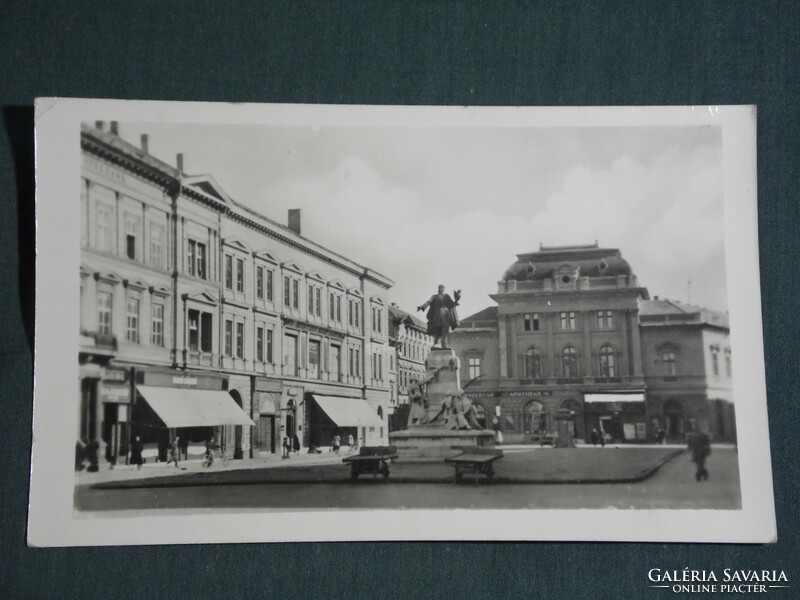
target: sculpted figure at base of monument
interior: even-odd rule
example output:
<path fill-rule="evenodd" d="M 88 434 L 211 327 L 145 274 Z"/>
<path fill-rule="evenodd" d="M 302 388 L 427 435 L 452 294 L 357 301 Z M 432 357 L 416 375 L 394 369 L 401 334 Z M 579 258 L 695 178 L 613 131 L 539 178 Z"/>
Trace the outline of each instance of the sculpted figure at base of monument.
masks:
<path fill-rule="evenodd" d="M 475 429 L 478 430 L 484 430 L 477 421 L 475 408 L 470 400 L 463 393 L 460 392 L 456 393 L 449 393 L 443 402 L 439 411 L 430 422 L 435 423 L 441 422 L 446 429 L 465 430 Z"/>

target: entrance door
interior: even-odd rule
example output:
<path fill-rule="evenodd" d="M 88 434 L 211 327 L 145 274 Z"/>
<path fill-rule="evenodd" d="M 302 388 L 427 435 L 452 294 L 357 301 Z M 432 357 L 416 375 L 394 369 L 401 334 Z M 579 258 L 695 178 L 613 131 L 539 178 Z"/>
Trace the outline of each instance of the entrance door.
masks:
<path fill-rule="evenodd" d="M 274 453 L 276 450 L 275 444 L 274 425 L 275 420 L 273 415 L 260 415 L 258 423 L 258 447 L 260 451 Z"/>

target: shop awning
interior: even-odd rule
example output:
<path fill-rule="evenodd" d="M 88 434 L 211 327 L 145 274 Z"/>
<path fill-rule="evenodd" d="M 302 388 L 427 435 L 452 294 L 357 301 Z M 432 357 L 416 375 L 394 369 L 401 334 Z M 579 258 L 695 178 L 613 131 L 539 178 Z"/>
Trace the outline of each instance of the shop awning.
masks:
<path fill-rule="evenodd" d="M 592 394 L 585 394 L 584 399 L 586 403 L 601 402 L 617 402 L 621 403 L 638 402 L 644 402 L 645 398 L 643 393 L 594 393 Z"/>
<path fill-rule="evenodd" d="M 144 386 L 138 385 L 137 390 L 168 428 L 232 425 L 255 426 L 227 392 L 220 391 Z"/>
<path fill-rule="evenodd" d="M 324 396 L 313 394 L 314 399 L 320 407 L 337 426 L 344 427 L 385 426 L 384 422 L 379 418 L 372 408 L 365 400 L 361 399 L 331 396 Z"/>

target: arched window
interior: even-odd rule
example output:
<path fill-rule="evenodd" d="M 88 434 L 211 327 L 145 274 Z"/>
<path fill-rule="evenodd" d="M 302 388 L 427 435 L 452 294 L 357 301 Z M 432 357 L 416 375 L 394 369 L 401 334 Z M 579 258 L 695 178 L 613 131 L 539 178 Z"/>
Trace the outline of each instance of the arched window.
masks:
<path fill-rule="evenodd" d="M 532 347 L 526 351 L 524 359 L 524 368 L 525 378 L 534 379 L 541 378 L 541 359 L 539 351 L 536 348 Z"/>
<path fill-rule="evenodd" d="M 381 421 L 383 420 L 383 410 L 381 406 L 378 406 L 377 410 L 377 414 Z"/>
<path fill-rule="evenodd" d="M 548 429 L 547 424 L 547 413 L 543 404 L 539 401 L 533 400 L 526 405 L 524 409 L 524 426 L 526 434 L 542 434 L 546 433 Z"/>
<path fill-rule="evenodd" d="M 566 378 L 578 378 L 578 363 L 577 352 L 573 346 L 566 346 L 562 351 L 562 364 L 563 376 Z"/>
<path fill-rule="evenodd" d="M 613 347 L 608 344 L 604 344 L 600 349 L 600 375 L 603 377 L 616 377 L 616 355 Z"/>
<path fill-rule="evenodd" d="M 676 359 L 676 352 L 672 349 L 664 349 L 661 353 L 661 360 L 663 367 L 663 371 L 664 375 L 669 376 L 674 376 L 677 374 Z"/>

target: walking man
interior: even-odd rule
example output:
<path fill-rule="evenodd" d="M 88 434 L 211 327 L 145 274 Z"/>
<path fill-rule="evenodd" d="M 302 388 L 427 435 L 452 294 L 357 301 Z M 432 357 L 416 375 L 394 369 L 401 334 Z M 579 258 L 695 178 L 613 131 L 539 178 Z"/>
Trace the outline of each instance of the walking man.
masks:
<path fill-rule="evenodd" d="M 696 481 L 706 480 L 710 477 L 705 465 L 706 457 L 711 453 L 710 438 L 706 431 L 700 430 L 689 435 L 689 442 L 688 447 L 692 455 L 692 460 L 696 465 L 696 473 L 695 475 Z"/>

